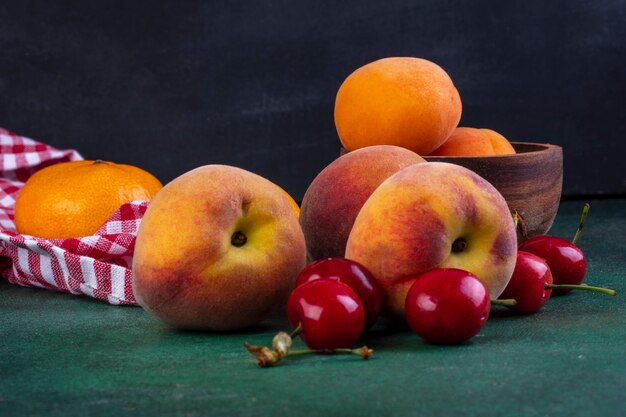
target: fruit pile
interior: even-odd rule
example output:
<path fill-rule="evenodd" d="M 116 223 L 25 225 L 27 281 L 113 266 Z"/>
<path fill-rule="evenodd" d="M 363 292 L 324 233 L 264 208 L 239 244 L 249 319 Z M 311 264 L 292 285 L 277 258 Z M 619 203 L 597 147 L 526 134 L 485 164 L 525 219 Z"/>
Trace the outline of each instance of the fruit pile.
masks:
<path fill-rule="evenodd" d="M 338 134 L 345 153 L 320 171 L 306 191 L 300 208 L 280 186 L 242 168 L 209 164 L 186 173 L 156 191 L 139 228 L 133 260 L 133 291 L 140 306 L 160 320 L 176 328 L 222 331 L 240 329 L 257 323 L 285 304 L 287 317 L 294 329 L 290 334 L 279 332 L 270 346 L 245 344 L 261 366 L 274 365 L 287 356 L 308 353 L 349 353 L 368 359 L 373 353 L 369 347 L 351 348 L 381 315 L 406 322 L 413 331 L 428 342 L 443 344 L 460 343 L 476 335 L 487 321 L 492 304 L 501 304 L 521 313 L 535 313 L 553 293 L 583 288 L 615 295 L 614 291 L 581 285 L 587 267 L 583 253 L 574 243 L 550 236 L 533 236 L 518 244 L 518 222 L 522 220 L 493 185 L 469 169 L 446 162 L 426 162 L 422 155 L 485 156 L 516 153 L 506 138 L 492 130 L 457 126 L 461 116 L 461 98 L 448 74 L 436 64 L 419 58 L 387 58 L 365 65 L 347 77 L 337 93 L 334 116 Z M 311 350 L 293 351 L 292 342 L 298 335 Z M 115 167 L 86 164 L 86 172 Z M 26 212 L 17 205 L 16 218 Z"/>
<path fill-rule="evenodd" d="M 374 62 L 359 69 L 348 77 L 338 92 L 335 110 L 335 121 L 342 145 L 349 151 L 322 170 L 305 192 L 299 220 L 305 236 L 308 258 L 315 261 L 302 271 L 287 304 L 287 316 L 296 329 L 290 336 L 299 335 L 312 352 L 331 351 L 354 344 L 373 323 L 372 317 L 378 308 L 387 316 L 405 321 L 416 334 L 431 343 L 454 344 L 463 342 L 477 334 L 487 321 L 492 304 L 500 304 L 520 313 L 535 313 L 546 303 L 552 291 L 563 292 L 577 287 L 615 295 L 614 291 L 579 285 L 585 274 L 584 254 L 575 244 L 553 236 L 536 236 L 525 240 L 518 250 L 517 231 L 518 212 L 512 217 L 505 200 L 492 185 L 471 171 L 448 163 L 425 162 L 420 155 L 457 156 L 484 156 L 516 153 L 505 137 L 492 130 L 457 127 L 461 110 L 460 98 L 450 79 L 441 68 L 427 61 L 407 58 L 394 58 Z M 248 347 L 261 366 L 273 365 L 289 353 L 278 355 L 269 361 Z M 372 352 L 365 346 L 349 353 L 370 352 L 363 358 L 368 358 Z"/>
<path fill-rule="evenodd" d="M 411 284 L 404 301 L 404 318 L 413 332 L 428 342 L 436 344 L 459 344 L 475 336 L 485 324 L 490 314 L 491 305 L 502 305 L 522 314 L 535 313 L 545 305 L 552 293 L 565 295 L 572 290 L 587 290 L 615 296 L 614 290 L 581 284 L 586 272 L 586 259 L 582 251 L 575 243 L 580 234 L 589 207 L 586 203 L 578 230 L 572 242 L 554 236 L 542 235 L 525 240 L 517 252 L 515 269 L 499 299 L 491 300 L 486 286 L 479 277 L 463 269 L 437 267 L 420 274 L 405 277 Z M 272 366 L 287 356 L 309 353 L 349 353 L 368 359 L 374 351 L 366 346 L 357 349 L 344 348 L 355 344 L 378 318 L 383 294 L 377 280 L 367 268 L 355 261 L 340 257 L 317 260 L 305 267 L 296 280 L 296 286 L 288 299 L 287 316 L 295 330 L 289 335 L 283 331 L 275 336 L 271 349 L 265 346 L 244 344 L 250 353 L 255 356 L 260 367 Z M 298 334 L 310 350 L 291 351 L 292 339 Z"/>

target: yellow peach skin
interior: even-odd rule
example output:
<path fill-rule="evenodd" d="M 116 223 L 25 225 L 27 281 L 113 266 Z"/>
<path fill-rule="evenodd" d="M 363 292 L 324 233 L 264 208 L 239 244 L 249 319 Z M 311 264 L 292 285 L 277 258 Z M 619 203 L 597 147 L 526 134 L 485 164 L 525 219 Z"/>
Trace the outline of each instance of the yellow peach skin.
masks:
<path fill-rule="evenodd" d="M 470 271 L 479 277 L 487 287 L 492 298 L 496 298 L 504 289 L 512 274 L 516 259 L 517 237 L 513 222 L 505 200 L 491 184 L 473 172 L 460 166 L 439 162 L 432 162 L 407 167 L 392 176 L 380 185 L 366 202 L 357 217 L 347 242 L 346 257 L 362 263 L 370 270 L 377 280 L 383 292 L 383 309 L 389 316 L 402 319 L 406 295 L 416 275 L 436 267 L 458 268 Z"/>
<path fill-rule="evenodd" d="M 276 185 L 288 198 L 292 207 L 293 211 L 297 218 L 299 218 L 300 212 L 300 207 L 293 197 L 285 190 L 283 188 L 276 184 Z"/>
<path fill-rule="evenodd" d="M 142 221 L 137 238 L 133 263 L 133 290 L 139 304 L 150 313 L 166 323 L 177 328 L 213 330 L 232 330 L 255 324 L 285 302 L 297 275 L 307 262 L 304 238 L 290 201 L 283 191 L 268 180 L 242 169 L 221 165 L 208 165 L 186 173 L 166 185 L 153 199 Z"/>

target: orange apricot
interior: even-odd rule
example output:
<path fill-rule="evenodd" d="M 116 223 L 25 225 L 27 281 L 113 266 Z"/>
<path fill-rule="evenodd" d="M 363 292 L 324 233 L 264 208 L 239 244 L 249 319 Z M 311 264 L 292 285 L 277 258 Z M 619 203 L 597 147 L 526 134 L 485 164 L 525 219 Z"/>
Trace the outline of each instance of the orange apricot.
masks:
<path fill-rule="evenodd" d="M 493 130 L 484 128 L 458 127 L 454 131 L 450 137 L 441 146 L 429 154 L 433 156 L 482 156 L 495 155 L 514 154 L 515 150 L 508 140 L 504 136 Z"/>
<path fill-rule="evenodd" d="M 459 94 L 448 74 L 438 65 L 428 60 L 410 57 L 391 57 L 375 61 L 359 68 L 347 77 L 339 89 L 336 98 L 334 112 L 335 125 L 342 145 L 349 151 L 372 145 L 394 145 L 409 149 L 421 155 L 426 155 L 441 145 L 450 135 L 458 124 L 461 116 L 462 106 Z"/>

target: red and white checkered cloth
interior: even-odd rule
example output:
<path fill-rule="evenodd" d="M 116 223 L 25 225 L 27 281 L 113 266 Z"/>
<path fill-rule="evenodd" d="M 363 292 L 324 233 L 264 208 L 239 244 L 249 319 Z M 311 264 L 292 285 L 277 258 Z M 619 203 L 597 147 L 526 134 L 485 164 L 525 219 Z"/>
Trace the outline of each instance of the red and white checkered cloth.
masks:
<path fill-rule="evenodd" d="M 56 163 L 83 159 L 78 152 L 71 150 L 59 150 L 0 128 L 0 275 L 12 283 L 24 286 L 61 291 L 73 294 L 82 294 L 117 305 L 136 305 L 131 285 L 132 279 L 131 266 L 137 230 L 148 205 L 146 201 L 136 201 L 122 205 L 99 230 L 95 235 L 68 239 L 45 239 L 17 234 L 14 222 L 15 199 L 28 177 L 38 170 Z"/>

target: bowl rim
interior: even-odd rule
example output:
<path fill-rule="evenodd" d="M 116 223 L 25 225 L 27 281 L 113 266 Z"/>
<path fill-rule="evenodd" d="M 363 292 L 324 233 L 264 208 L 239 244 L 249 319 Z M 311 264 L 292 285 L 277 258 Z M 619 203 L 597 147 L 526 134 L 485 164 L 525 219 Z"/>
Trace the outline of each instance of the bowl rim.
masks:
<path fill-rule="evenodd" d="M 511 159 L 519 157 L 522 155 L 526 155 L 534 153 L 553 153 L 558 152 L 562 153 L 562 146 L 547 143 L 529 142 L 512 141 L 510 142 L 516 151 L 516 154 L 492 155 L 470 156 L 447 156 L 423 155 L 422 157 L 427 160 L 430 158 L 438 160 L 456 160 L 469 159 L 473 160 L 484 159 Z M 529 149 L 521 151 L 518 150 L 519 147 L 524 147 L 537 148 L 535 149 Z"/>

